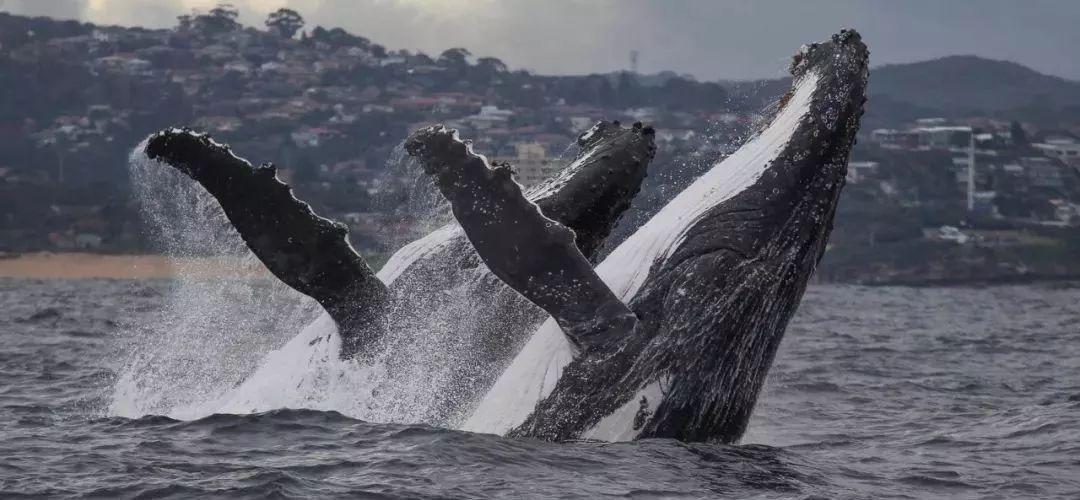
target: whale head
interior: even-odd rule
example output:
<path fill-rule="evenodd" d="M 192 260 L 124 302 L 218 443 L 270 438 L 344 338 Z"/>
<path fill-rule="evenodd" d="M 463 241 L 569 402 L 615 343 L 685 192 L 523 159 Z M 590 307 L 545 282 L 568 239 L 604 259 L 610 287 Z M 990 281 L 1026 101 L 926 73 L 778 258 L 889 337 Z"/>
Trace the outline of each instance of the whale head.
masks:
<path fill-rule="evenodd" d="M 658 402 L 635 398 L 638 435 L 732 442 L 742 436 L 767 373 L 788 324 L 819 261 L 825 251 L 866 98 L 869 53 L 857 32 L 845 30 L 825 42 L 802 47 L 792 62 L 793 85 L 767 129 L 744 148 L 716 166 L 715 190 L 741 186 L 693 215 L 674 242 L 651 267 L 648 279 L 631 303 L 643 321 L 646 340 L 634 362 L 643 379 L 639 392 L 655 384 Z"/>

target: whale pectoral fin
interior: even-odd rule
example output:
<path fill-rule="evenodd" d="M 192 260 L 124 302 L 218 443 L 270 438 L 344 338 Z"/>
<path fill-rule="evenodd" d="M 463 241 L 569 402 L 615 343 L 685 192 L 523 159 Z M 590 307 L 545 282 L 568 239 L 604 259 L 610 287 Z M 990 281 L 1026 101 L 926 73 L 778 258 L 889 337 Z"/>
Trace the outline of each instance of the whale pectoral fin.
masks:
<path fill-rule="evenodd" d="M 342 357 L 349 357 L 381 334 L 383 308 L 388 295 L 387 289 L 364 260 L 348 243 L 346 226 L 316 215 L 309 205 L 297 199 L 289 186 L 277 179 L 275 167 L 268 165 L 257 168 L 232 153 L 227 146 L 215 142 L 206 135 L 178 129 L 171 129 L 154 134 L 147 143 L 145 152 L 149 158 L 164 162 L 195 180 L 218 201 L 227 217 L 250 249 L 272 274 L 292 288 L 318 301 L 337 323 L 342 336 Z"/>
<path fill-rule="evenodd" d="M 581 348 L 587 348 L 633 329 L 637 318 L 603 282 L 575 244 L 574 231 L 545 216 L 538 207 L 523 195 L 521 187 L 512 178 L 511 169 L 506 165 L 491 167 L 485 158 L 472 152 L 470 146 L 458 138 L 457 132 L 438 125 L 418 130 L 404 143 L 407 152 L 421 161 L 427 174 L 433 177 L 437 186 L 450 203 L 455 216 L 483 261 L 496 276 L 551 315 L 570 339 Z"/>
<path fill-rule="evenodd" d="M 648 165 L 655 155 L 655 130 L 639 122 L 625 128 L 617 122 L 600 121 L 577 139 L 580 153 L 551 178 L 526 190 L 526 196 L 537 204 L 545 216 L 560 222 L 574 231 L 577 245 L 584 255 L 594 262 L 601 247 L 622 215 L 629 207 L 647 174 Z"/>

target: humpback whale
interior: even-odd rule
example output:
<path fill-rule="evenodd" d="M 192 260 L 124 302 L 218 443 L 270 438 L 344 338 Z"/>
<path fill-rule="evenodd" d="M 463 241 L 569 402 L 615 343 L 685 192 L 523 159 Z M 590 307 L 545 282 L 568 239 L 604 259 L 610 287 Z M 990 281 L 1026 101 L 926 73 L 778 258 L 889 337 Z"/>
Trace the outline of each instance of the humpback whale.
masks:
<path fill-rule="evenodd" d="M 544 320 L 546 314 L 491 274 L 479 258 L 457 223 L 448 224 L 396 251 L 376 274 L 348 243 L 346 226 L 321 217 L 294 196 L 290 187 L 277 178 L 273 164 L 256 167 L 207 135 L 183 129 L 168 129 L 152 135 L 145 144 L 146 155 L 191 177 L 214 197 L 253 254 L 282 282 L 319 302 L 338 329 L 341 358 L 373 357 L 387 331 L 421 330 L 430 335 L 454 336 L 454 341 L 445 343 L 457 351 L 444 356 L 453 362 L 452 375 L 442 382 L 425 422 L 445 425 L 490 386 L 531 331 Z M 573 229 L 577 247 L 591 260 L 639 190 L 655 151 L 653 129 L 638 123 L 628 126 L 603 120 L 577 138 L 578 153 L 557 175 L 527 191 L 526 196 L 552 218 Z M 465 300 L 483 307 L 457 307 L 455 301 Z M 317 343 L 330 338 L 312 338 L 306 342 Z M 429 319 L 442 312 L 439 322 Z M 447 317 L 446 309 L 458 314 Z"/>
<path fill-rule="evenodd" d="M 466 347 L 477 354 L 457 361 L 461 376 L 449 386 L 461 394 L 437 404 L 435 424 L 450 422 L 461 411 L 464 430 L 555 440 L 590 439 L 616 441 L 659 436 L 691 441 L 737 441 L 745 429 L 770 364 L 826 244 L 863 107 L 868 73 L 868 52 L 857 32 L 845 30 L 825 42 L 803 46 L 792 60 L 792 89 L 782 100 L 769 124 L 745 145 L 695 181 L 596 265 L 598 249 L 638 189 L 654 150 L 651 127 L 602 123 L 578 139 L 583 151 L 558 177 L 531 191 L 521 188 L 507 165 L 492 165 L 452 130 L 439 126 L 420 129 L 404 145 L 447 201 L 457 221 L 403 248 L 376 274 L 348 244 L 344 226 L 318 216 L 276 177 L 273 165 L 254 167 L 205 135 L 175 128 L 150 137 L 145 154 L 187 174 L 213 195 L 254 254 L 284 283 L 318 301 L 339 329 L 342 357 L 369 363 L 375 350 L 400 327 L 439 307 L 439 295 L 463 293 L 491 305 L 469 329 L 482 332 Z M 437 335 L 460 335 L 453 325 Z"/>
<path fill-rule="evenodd" d="M 845 30 L 825 42 L 802 47 L 792 61 L 793 85 L 768 126 L 744 146 L 703 175 L 611 253 L 595 270 L 573 244 L 572 232 L 527 201 L 502 167 L 491 168 L 450 130 L 438 126 L 418 131 L 405 144 L 409 153 L 421 159 L 481 257 L 497 275 L 552 316 L 536 332 L 467 421 L 464 429 L 553 440 L 592 439 L 613 441 L 663 436 L 687 441 L 737 441 L 743 434 L 772 359 L 826 244 L 864 104 L 868 73 L 868 52 L 857 32 Z"/>

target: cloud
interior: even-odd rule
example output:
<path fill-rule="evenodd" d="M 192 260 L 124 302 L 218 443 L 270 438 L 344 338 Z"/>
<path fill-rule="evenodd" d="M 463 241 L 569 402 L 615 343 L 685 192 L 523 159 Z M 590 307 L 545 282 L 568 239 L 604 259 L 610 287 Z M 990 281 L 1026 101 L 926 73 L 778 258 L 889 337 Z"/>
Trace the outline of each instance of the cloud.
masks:
<path fill-rule="evenodd" d="M 602 72 L 628 67 L 630 50 L 639 50 L 642 71 L 675 70 L 708 79 L 743 79 L 781 76 L 791 53 L 803 43 L 822 39 L 844 27 L 860 29 L 871 48 L 874 64 L 914 61 L 956 54 L 973 54 L 1016 61 L 1044 72 L 1080 79 L 1080 59 L 1073 54 L 1080 41 L 1074 20 L 1080 18 L 1080 3 L 1073 0 L 1040 0 L 1036 1 L 982 0 L 975 9 L 970 2 L 931 0 L 677 0 L 231 0 L 240 10 L 243 23 L 260 27 L 267 13 L 284 5 L 296 9 L 314 26 L 342 27 L 394 49 L 404 48 L 436 54 L 449 47 L 462 46 L 477 55 L 499 57 L 512 67 L 556 74 Z M 13 12 L 86 19 L 98 23 L 167 27 L 175 24 L 175 16 L 195 8 L 209 10 L 218 0 L 7 0 L 0 8 Z"/>
<path fill-rule="evenodd" d="M 0 0 L 0 10 L 31 16 L 45 16 L 62 19 L 85 19 L 86 0 Z"/>

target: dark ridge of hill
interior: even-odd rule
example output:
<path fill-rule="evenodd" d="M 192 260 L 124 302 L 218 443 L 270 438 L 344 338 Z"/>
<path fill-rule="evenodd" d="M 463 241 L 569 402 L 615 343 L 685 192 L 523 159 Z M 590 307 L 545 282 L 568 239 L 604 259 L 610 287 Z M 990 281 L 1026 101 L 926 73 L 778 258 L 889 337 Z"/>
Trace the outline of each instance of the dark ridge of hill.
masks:
<path fill-rule="evenodd" d="M 951 56 L 943 58 L 913 63 L 884 65 L 872 69 L 869 87 L 870 103 L 866 120 L 875 124 L 896 123 L 933 115 L 952 116 L 985 115 L 1040 121 L 1054 121 L 1066 113 L 1080 113 L 1080 82 L 1043 74 L 1014 62 L 993 60 L 975 56 Z M 790 78 L 747 82 L 734 82 L 726 84 L 736 98 L 745 98 L 749 106 L 761 106 L 777 99 L 790 85 Z"/>
<path fill-rule="evenodd" d="M 951 56 L 933 60 L 906 64 L 887 65 L 872 70 L 871 95 L 887 95 L 896 100 L 918 106 L 953 112 L 965 112 L 973 110 L 991 112 L 1007 111 L 1034 105 L 1044 104 L 1058 108 L 1080 106 L 1080 82 L 1043 74 L 1016 63 L 971 56 Z"/>

